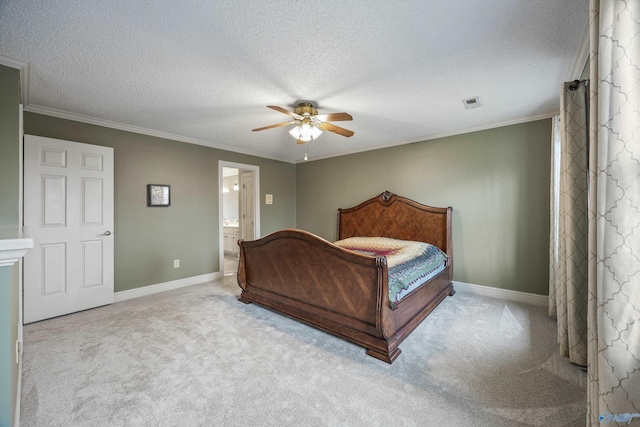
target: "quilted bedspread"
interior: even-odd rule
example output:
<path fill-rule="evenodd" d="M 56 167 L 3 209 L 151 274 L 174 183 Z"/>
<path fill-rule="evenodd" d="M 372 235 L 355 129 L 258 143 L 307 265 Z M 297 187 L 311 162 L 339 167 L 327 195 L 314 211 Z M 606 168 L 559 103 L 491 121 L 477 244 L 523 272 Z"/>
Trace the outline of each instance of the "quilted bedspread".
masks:
<path fill-rule="evenodd" d="M 399 240 L 381 237 L 354 237 L 334 242 L 337 246 L 360 253 L 376 256 L 386 256 L 389 274 L 389 298 L 391 307 L 395 309 L 403 297 L 440 272 L 445 269 L 446 254 L 436 246 L 422 242 Z"/>

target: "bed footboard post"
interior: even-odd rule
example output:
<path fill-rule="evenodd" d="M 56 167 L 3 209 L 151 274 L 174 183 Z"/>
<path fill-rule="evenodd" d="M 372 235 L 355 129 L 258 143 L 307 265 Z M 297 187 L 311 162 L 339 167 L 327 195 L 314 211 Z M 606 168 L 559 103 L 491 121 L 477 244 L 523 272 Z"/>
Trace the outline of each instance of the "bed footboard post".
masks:
<path fill-rule="evenodd" d="M 400 348 L 396 347 L 390 350 L 383 352 L 373 349 L 367 349 L 366 352 L 367 355 L 390 364 L 397 359 L 401 352 Z"/>
<path fill-rule="evenodd" d="M 448 271 L 448 279 L 451 286 L 449 296 L 453 296 L 456 292 L 453 286 L 453 254 L 452 229 L 452 213 L 453 209 L 450 205 L 448 208 L 447 206 L 446 227 L 446 245 L 447 243 L 446 253 L 448 257 Z"/>
<path fill-rule="evenodd" d="M 243 290 L 246 289 L 246 277 L 245 260 L 243 244 L 244 240 L 240 239 L 238 242 L 239 250 L 240 254 L 239 255 L 238 267 L 237 276 L 237 281 L 239 285 Z"/>
<path fill-rule="evenodd" d="M 238 284 L 243 290 L 239 298 L 239 301 L 245 304 L 249 304 L 253 302 L 244 297 L 244 291 L 246 288 L 246 273 L 245 260 L 244 249 L 242 245 L 244 240 L 240 239 L 238 243 L 240 253 L 239 258 L 237 276 L 237 280 Z"/>

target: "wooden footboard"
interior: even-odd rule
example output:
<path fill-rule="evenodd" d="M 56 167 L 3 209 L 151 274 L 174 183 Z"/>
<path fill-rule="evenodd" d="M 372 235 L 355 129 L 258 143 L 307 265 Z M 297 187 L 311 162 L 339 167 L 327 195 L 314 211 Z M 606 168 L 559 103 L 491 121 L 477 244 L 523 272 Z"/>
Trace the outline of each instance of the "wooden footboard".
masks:
<path fill-rule="evenodd" d="M 294 229 L 282 230 L 258 240 L 240 242 L 240 255 L 237 280 L 242 290 L 240 302 L 255 303 L 365 347 L 369 355 L 391 364 L 400 354 L 399 345 L 446 296 L 454 293 L 452 285 L 451 208 L 431 208 L 386 192 L 354 208 L 339 211 L 338 235 L 342 238 L 359 235 L 378 235 L 405 240 L 430 241 L 438 246 L 449 256 L 446 269 L 402 299 L 395 310 L 389 305 L 388 269 L 385 257 L 367 256 L 343 249 L 309 232 Z M 371 234 L 360 228 L 364 225 L 372 228 L 372 217 L 378 225 Z M 397 223 L 397 218 L 407 218 L 408 228 Z"/>
<path fill-rule="evenodd" d="M 240 255 L 238 275 L 238 282 L 242 290 L 240 300 L 245 303 L 254 302 L 368 348 L 381 338 L 381 326 L 378 315 L 379 307 L 384 303 L 388 304 L 387 270 L 386 259 L 357 254 L 340 248 L 321 238 L 305 231 L 290 229 L 279 231 L 256 241 L 240 241 Z"/>

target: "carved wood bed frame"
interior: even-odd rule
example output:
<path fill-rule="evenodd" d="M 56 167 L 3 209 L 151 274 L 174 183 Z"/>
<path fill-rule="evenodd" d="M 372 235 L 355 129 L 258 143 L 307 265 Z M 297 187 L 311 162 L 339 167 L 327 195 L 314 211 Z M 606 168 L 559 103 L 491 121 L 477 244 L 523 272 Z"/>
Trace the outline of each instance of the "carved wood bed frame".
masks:
<path fill-rule="evenodd" d="M 237 279 L 242 290 L 240 302 L 255 303 L 367 348 L 369 355 L 391 364 L 400 354 L 399 345 L 446 296 L 455 294 L 452 284 L 453 262 L 451 227 L 452 208 L 433 208 L 386 191 L 352 208 L 338 210 L 338 240 L 357 236 L 388 237 L 396 239 L 427 242 L 436 245 L 448 255 L 446 268 L 430 280 L 404 297 L 393 310 L 390 305 L 388 287 L 388 268 L 385 257 L 367 256 L 343 249 L 309 232 L 293 229 L 279 231 L 254 241 L 239 241 L 240 255 Z"/>

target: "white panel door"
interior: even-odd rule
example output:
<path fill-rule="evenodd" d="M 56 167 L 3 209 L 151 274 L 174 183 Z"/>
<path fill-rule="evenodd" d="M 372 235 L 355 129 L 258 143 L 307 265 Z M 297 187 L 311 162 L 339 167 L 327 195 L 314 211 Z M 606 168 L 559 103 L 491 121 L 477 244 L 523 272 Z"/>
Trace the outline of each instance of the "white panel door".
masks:
<path fill-rule="evenodd" d="M 241 221 L 242 226 L 241 233 L 241 238 L 245 240 L 253 240 L 255 237 L 255 227 L 254 190 L 254 175 L 253 171 L 239 173 L 242 185 L 240 203 L 240 211 L 242 216 Z"/>
<path fill-rule="evenodd" d="M 24 257 L 24 324 L 112 303 L 114 299 L 113 172 L 114 157 L 112 148 L 28 135 L 24 136 L 24 222 L 35 242 L 35 247 Z"/>

